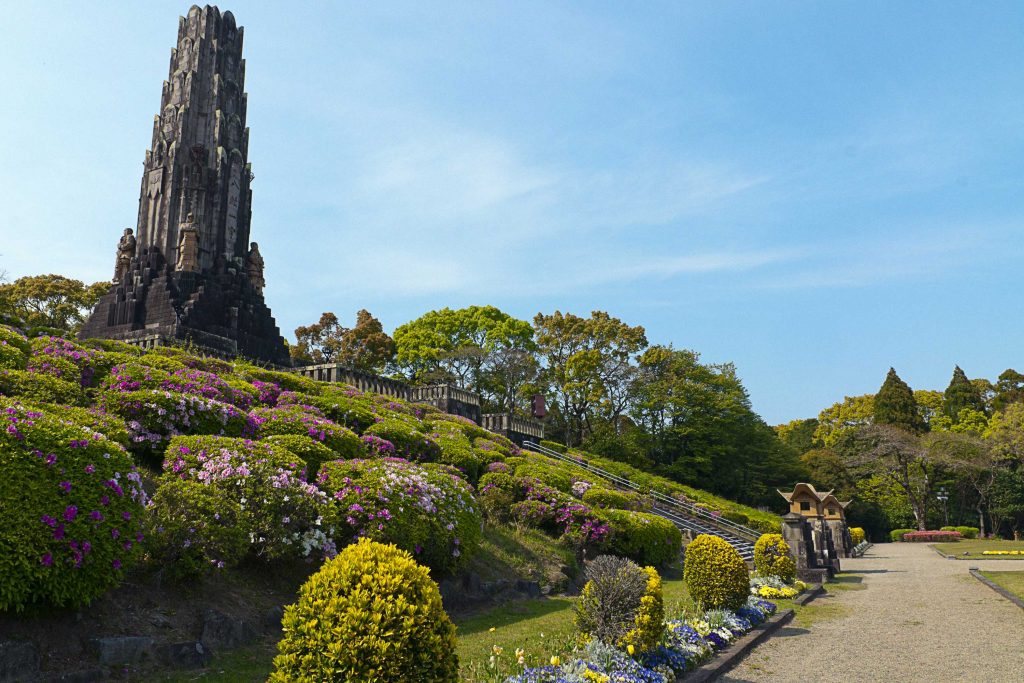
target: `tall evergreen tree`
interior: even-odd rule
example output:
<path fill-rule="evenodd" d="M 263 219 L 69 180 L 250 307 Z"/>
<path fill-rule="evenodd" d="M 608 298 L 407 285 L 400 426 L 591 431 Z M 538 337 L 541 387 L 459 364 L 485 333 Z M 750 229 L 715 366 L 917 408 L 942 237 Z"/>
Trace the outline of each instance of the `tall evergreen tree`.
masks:
<path fill-rule="evenodd" d="M 883 425 L 891 425 L 918 434 L 923 433 L 927 428 L 919 410 L 911 388 L 899 377 L 894 369 L 890 368 L 884 382 L 874 400 L 874 424 Z"/>
<path fill-rule="evenodd" d="M 967 377 L 960 367 L 956 366 L 951 380 L 944 393 L 943 404 L 943 411 L 956 425 L 961 410 L 968 409 L 980 412 L 985 412 L 984 402 L 977 388 Z"/>

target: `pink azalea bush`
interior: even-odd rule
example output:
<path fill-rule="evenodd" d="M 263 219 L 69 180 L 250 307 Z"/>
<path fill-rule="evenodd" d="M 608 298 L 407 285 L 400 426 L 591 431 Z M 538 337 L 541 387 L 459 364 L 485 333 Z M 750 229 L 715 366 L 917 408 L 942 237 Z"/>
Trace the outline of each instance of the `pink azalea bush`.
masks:
<path fill-rule="evenodd" d="M 469 485 L 449 466 L 434 464 L 417 464 L 398 458 L 328 462 L 323 465 L 317 484 L 333 499 L 338 515 L 338 543 L 343 546 L 363 536 L 395 545 L 412 553 L 418 561 L 442 573 L 453 573 L 479 544 L 481 519 Z"/>

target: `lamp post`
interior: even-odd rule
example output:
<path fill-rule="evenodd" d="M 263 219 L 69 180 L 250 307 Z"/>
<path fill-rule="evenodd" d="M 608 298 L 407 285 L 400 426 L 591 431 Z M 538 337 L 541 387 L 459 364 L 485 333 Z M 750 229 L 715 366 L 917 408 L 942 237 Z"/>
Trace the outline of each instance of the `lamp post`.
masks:
<path fill-rule="evenodd" d="M 947 502 L 949 498 L 948 494 L 944 487 L 940 487 L 936 497 L 941 502 L 943 506 L 945 525 L 948 526 L 948 513 Z"/>

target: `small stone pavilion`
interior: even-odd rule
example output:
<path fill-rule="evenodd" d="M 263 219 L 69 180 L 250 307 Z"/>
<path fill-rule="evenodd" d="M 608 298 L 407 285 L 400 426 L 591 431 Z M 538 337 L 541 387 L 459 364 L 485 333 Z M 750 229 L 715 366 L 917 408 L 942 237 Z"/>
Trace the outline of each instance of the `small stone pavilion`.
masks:
<path fill-rule="evenodd" d="M 849 502 L 840 502 L 831 491 L 818 493 L 810 483 L 797 483 L 791 493 L 778 492 L 790 504 L 790 511 L 783 518 L 783 536 L 789 545 L 797 566 L 798 574 L 802 579 L 820 582 L 840 570 L 840 557 L 850 557 L 852 544 L 845 520 L 845 509 Z"/>

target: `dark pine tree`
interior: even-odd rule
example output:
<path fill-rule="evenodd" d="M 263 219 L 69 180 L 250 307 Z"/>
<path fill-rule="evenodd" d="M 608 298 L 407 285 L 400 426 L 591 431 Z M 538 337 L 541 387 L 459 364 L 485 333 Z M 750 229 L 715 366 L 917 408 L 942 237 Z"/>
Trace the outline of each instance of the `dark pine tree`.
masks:
<path fill-rule="evenodd" d="M 943 404 L 943 411 L 956 425 L 961 410 L 970 409 L 981 412 L 985 412 L 985 405 L 979 391 L 971 382 L 960 367 L 956 366 L 951 380 L 944 393 Z"/>
<path fill-rule="evenodd" d="M 926 425 L 920 413 L 911 389 L 897 374 L 894 369 L 890 368 L 885 380 L 874 400 L 874 423 L 891 425 L 915 433 L 923 433 L 926 429 Z"/>

